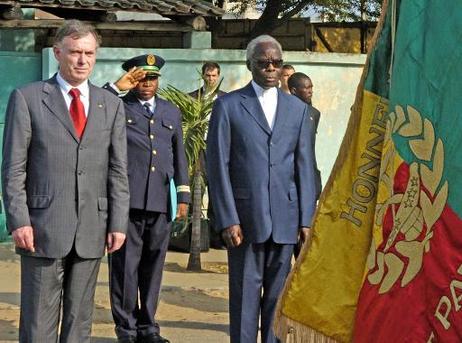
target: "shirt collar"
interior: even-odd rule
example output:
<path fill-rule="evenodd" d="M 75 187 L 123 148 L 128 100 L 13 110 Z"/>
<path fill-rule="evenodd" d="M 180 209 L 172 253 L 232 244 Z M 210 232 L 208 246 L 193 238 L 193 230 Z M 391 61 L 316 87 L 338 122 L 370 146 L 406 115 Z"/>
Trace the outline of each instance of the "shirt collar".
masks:
<path fill-rule="evenodd" d="M 82 83 L 76 87 L 75 87 L 71 85 L 65 80 L 62 77 L 58 71 L 56 78 L 57 81 L 61 89 L 63 89 L 66 94 L 68 94 L 71 89 L 75 88 L 79 89 L 80 93 L 80 95 L 86 98 L 89 98 L 89 85 L 88 80 L 86 80 Z"/>
<path fill-rule="evenodd" d="M 155 107 L 156 102 L 155 101 L 155 96 L 150 99 L 146 101 L 144 100 L 138 99 L 142 106 L 144 106 L 144 104 L 148 103 L 151 110 L 152 111 Z"/>
<path fill-rule="evenodd" d="M 268 89 L 264 89 L 253 80 L 252 79 L 251 83 L 255 92 L 258 98 L 259 97 L 265 97 L 268 95 L 277 95 L 277 89 L 276 87 L 272 87 Z"/>

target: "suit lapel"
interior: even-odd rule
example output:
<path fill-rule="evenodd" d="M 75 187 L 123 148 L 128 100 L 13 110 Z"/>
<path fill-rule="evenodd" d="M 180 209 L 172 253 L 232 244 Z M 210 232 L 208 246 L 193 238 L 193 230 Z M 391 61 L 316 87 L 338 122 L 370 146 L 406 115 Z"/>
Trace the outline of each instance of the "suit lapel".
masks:
<path fill-rule="evenodd" d="M 59 85 L 56 80 L 56 74 L 54 77 L 45 82 L 43 89 L 44 96 L 42 101 L 54 116 L 55 115 L 76 141 L 76 142 L 80 142 L 78 138 L 75 131 L 74 124 L 73 124 L 65 101 Z"/>
<path fill-rule="evenodd" d="M 262 129 L 269 135 L 271 135 L 271 130 L 268 123 L 265 115 L 251 83 L 250 83 L 245 87 L 243 88 L 241 93 L 243 98 L 241 103 L 244 108 L 255 120 Z"/>
<path fill-rule="evenodd" d="M 290 105 L 288 101 L 288 96 L 284 96 L 286 95 L 279 89 L 278 90 L 278 97 L 276 115 L 274 124 L 273 129 L 273 136 L 274 136 L 280 133 L 279 132 L 283 131 L 282 129 L 287 119 L 290 114 L 288 110 L 289 109 L 290 111 Z"/>
<path fill-rule="evenodd" d="M 101 124 L 105 123 L 105 103 L 101 93 L 95 86 L 89 83 L 89 107 L 87 119 L 85 129 L 82 136 L 81 141 L 84 141 L 88 137 L 90 137 Z"/>

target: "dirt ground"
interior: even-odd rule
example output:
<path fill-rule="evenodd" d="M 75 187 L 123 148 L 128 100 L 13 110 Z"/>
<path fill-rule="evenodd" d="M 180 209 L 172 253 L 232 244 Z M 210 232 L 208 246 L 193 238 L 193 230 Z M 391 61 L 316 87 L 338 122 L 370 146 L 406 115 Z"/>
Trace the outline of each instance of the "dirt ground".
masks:
<path fill-rule="evenodd" d="M 199 273 L 185 271 L 189 254 L 168 251 L 164 272 L 163 285 L 157 319 L 161 327 L 161 334 L 167 338 L 173 343 L 190 343 L 207 342 L 214 343 L 229 342 L 228 327 L 228 296 L 226 251 L 212 249 L 208 252 L 201 254 L 203 271 Z M 20 269 L 19 256 L 14 253 L 14 249 L 12 243 L 1 243 L 0 248 L 0 342 L 17 342 L 19 318 L 20 290 Z M 108 291 L 108 273 L 107 262 L 104 258 L 99 275 L 95 303 L 95 308 L 92 332 L 92 342 L 99 343 L 116 342 L 109 302 Z"/>

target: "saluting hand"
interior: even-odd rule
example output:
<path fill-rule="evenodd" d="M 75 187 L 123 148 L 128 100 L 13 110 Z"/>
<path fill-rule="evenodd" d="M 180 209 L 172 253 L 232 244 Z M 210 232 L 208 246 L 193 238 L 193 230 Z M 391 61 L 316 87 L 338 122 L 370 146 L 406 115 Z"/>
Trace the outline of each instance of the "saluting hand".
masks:
<path fill-rule="evenodd" d="M 121 76 L 121 77 L 117 82 L 116 80 L 115 86 L 121 91 L 127 91 L 132 89 L 136 87 L 140 81 L 144 79 L 146 76 L 146 70 L 145 72 L 142 68 L 136 67 L 132 67 L 128 72 Z"/>
<path fill-rule="evenodd" d="M 222 237 L 225 242 L 226 246 L 229 248 L 237 247 L 238 246 L 242 243 L 244 238 L 242 230 L 240 225 L 232 225 L 222 231 Z"/>

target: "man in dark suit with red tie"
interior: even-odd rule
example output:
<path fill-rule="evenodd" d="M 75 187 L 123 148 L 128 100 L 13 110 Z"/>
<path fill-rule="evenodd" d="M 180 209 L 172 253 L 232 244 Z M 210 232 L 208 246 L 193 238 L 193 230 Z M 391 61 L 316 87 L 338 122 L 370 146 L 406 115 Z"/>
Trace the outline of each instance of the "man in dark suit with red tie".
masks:
<path fill-rule="evenodd" d="M 2 178 L 7 224 L 21 258 L 21 305 L 19 341 L 23 343 L 44 342 L 88 343 L 91 339 L 91 328 L 95 289 L 101 260 L 106 248 L 109 254 L 120 248 L 125 239 L 129 203 L 127 167 L 125 115 L 122 101 L 88 81 L 96 61 L 96 54 L 100 39 L 94 28 L 75 19 L 66 22 L 57 30 L 53 51 L 59 66 L 58 72 L 50 79 L 29 84 L 13 91 L 7 108 L 3 152 Z"/>
<path fill-rule="evenodd" d="M 178 206 L 176 217 L 183 218 L 187 216 L 190 197 L 187 163 L 183 143 L 181 114 L 178 108 L 169 102 L 156 96 L 161 69 L 165 62 L 160 56 L 149 54 L 135 57 L 123 63 L 122 68 L 127 71 L 114 85 L 107 84 L 103 87 L 116 94 L 122 91 L 129 91 L 122 98 L 125 104 L 127 133 L 128 157 L 128 171 L 130 195 L 130 208 L 129 223 L 126 243 L 118 253 L 110 257 L 110 283 L 111 303 L 116 333 L 120 342 L 157 343 L 165 343 L 170 342 L 161 336 L 159 326 L 155 319 L 161 284 L 162 273 L 171 230 L 171 219 L 175 214 L 170 213 L 170 179 L 174 180 L 176 186 Z"/>

